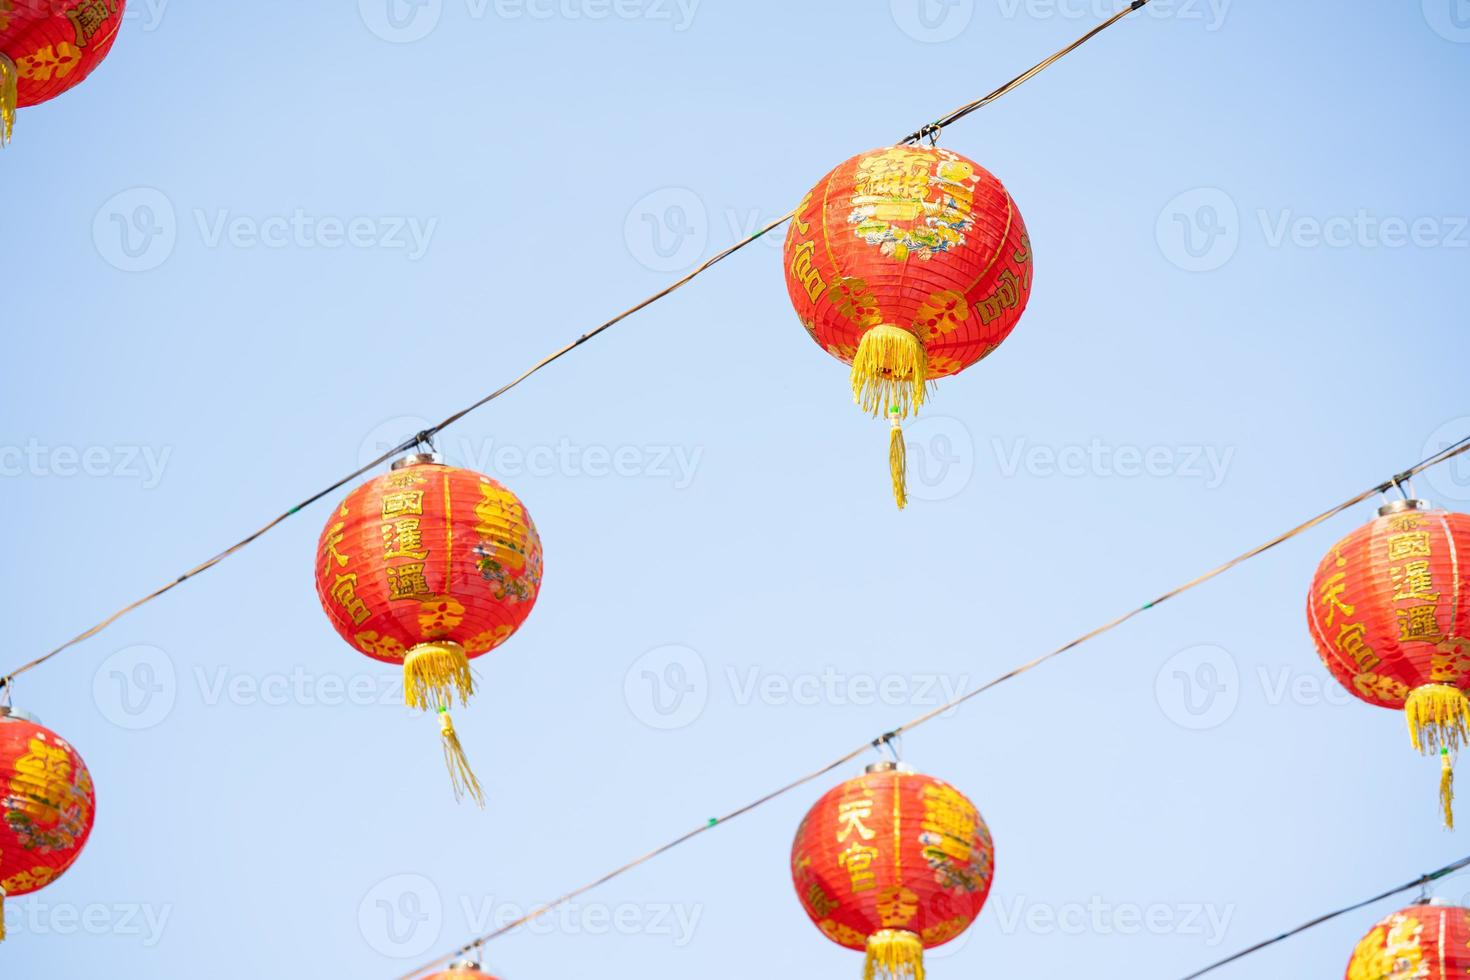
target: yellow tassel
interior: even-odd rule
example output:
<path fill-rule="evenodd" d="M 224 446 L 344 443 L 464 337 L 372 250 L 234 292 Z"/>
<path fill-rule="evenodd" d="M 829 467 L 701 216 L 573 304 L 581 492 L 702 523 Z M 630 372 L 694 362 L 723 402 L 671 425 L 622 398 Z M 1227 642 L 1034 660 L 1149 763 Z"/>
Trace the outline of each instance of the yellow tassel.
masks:
<path fill-rule="evenodd" d="M 4 889 L 0 887 L 0 943 L 6 939 L 5 920 L 5 903 L 6 893 Z"/>
<path fill-rule="evenodd" d="M 0 53 L 0 146 L 6 145 L 12 138 L 15 115 L 18 102 L 18 72 L 13 61 L 6 54 Z"/>
<path fill-rule="evenodd" d="M 404 661 L 405 702 L 408 706 L 425 710 L 443 709 L 452 706 L 457 693 L 461 704 L 466 704 L 473 693 L 473 682 L 468 659 L 461 645 L 446 641 L 437 643 L 421 643 L 409 650 Z"/>
<path fill-rule="evenodd" d="M 467 794 L 483 810 L 485 803 L 482 787 L 469 764 L 455 730 L 447 708 L 440 707 L 439 711 L 445 761 L 450 774 L 456 800 L 460 802 Z"/>
<path fill-rule="evenodd" d="M 1454 830 L 1453 801 L 1454 797 L 1453 788 L 1453 770 L 1450 755 L 1447 749 L 1441 749 L 1441 755 L 1442 767 L 1440 783 L 1440 799 L 1444 818 L 1445 828 L 1449 830 Z"/>
<path fill-rule="evenodd" d="M 921 938 L 914 933 L 902 930 L 881 930 L 868 938 L 864 980 L 924 980 L 923 952 L 924 948 Z"/>
<path fill-rule="evenodd" d="M 900 510 L 905 509 L 907 500 L 906 489 L 906 448 L 897 409 L 893 408 L 891 415 L 891 427 L 889 454 L 890 469 L 893 493 L 897 505 Z"/>
<path fill-rule="evenodd" d="M 900 418 L 905 418 L 923 404 L 926 396 L 927 358 L 923 345 L 915 335 L 899 327 L 883 324 L 869 329 L 861 338 L 851 369 L 851 382 L 855 403 L 875 417 L 896 407 L 900 412 Z"/>
<path fill-rule="evenodd" d="M 1462 745 L 1470 744 L 1470 703 L 1460 689 L 1448 685 L 1432 684 L 1419 687 L 1411 691 L 1406 701 L 1405 711 L 1412 742 L 1416 750 L 1426 754 L 1438 748 L 1445 748 L 1457 752 Z"/>

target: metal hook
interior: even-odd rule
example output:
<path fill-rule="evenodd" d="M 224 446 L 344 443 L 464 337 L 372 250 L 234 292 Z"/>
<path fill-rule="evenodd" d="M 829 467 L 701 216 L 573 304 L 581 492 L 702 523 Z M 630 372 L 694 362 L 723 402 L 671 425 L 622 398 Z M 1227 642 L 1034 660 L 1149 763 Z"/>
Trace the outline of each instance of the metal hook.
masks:
<path fill-rule="evenodd" d="M 938 139 L 942 131 L 942 126 L 937 123 L 933 123 L 927 129 L 927 135 L 929 139 L 931 148 L 936 147 Z"/>
<path fill-rule="evenodd" d="M 415 446 L 425 448 L 430 452 L 436 452 L 433 440 L 433 431 L 427 430 L 422 430 L 415 434 Z"/>

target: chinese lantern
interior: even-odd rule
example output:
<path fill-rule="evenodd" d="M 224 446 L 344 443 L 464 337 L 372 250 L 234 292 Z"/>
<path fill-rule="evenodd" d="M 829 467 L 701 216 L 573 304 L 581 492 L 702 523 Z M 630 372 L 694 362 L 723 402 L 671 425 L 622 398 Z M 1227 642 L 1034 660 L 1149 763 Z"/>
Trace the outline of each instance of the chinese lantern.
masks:
<path fill-rule="evenodd" d="M 942 780 L 913 772 L 894 763 L 879 763 L 825 794 L 809 812 L 797 832 L 791 855 L 792 876 L 798 897 L 811 920 L 829 939 L 849 949 L 866 951 L 865 980 L 923 980 L 923 951 L 955 939 L 977 919 L 989 892 L 994 872 L 993 844 L 987 827 L 972 803 Z"/>
<path fill-rule="evenodd" d="M 414 454 L 394 462 L 391 472 L 365 483 L 347 496 L 328 521 L 319 541 L 316 581 L 320 602 L 340 635 L 367 657 L 403 666 L 406 704 L 439 713 L 446 759 L 457 796 L 467 793 L 483 806 L 483 794 L 461 748 L 448 711 L 455 699 L 466 704 L 474 689 L 469 661 L 499 646 L 522 624 L 536 602 L 542 575 L 542 554 L 539 536 L 521 501 L 501 484 L 475 472 L 443 465 L 434 454 Z"/>
<path fill-rule="evenodd" d="M 113 45 L 123 14 L 126 0 L 0 0 L 0 146 L 10 139 L 16 108 L 42 103 L 81 83 L 106 56 Z"/>
<path fill-rule="evenodd" d="M 489 974 L 484 972 L 478 963 L 471 960 L 459 960 L 449 965 L 446 970 L 428 976 L 423 980 L 497 980 Z"/>
<path fill-rule="evenodd" d="M 1464 692 L 1470 685 L 1470 592 L 1462 583 L 1461 567 L 1470 557 L 1470 516 L 1430 508 L 1420 500 L 1402 500 L 1381 507 L 1377 518 L 1341 540 L 1318 566 L 1308 601 L 1308 623 L 1320 657 L 1348 691 L 1367 703 L 1405 711 L 1412 744 L 1423 753 L 1438 751 L 1441 757 L 1441 800 L 1446 826 L 1453 828 L 1452 754 L 1470 739 L 1470 705 Z"/>
<path fill-rule="evenodd" d="M 64 873 L 76 861 L 87 841 L 94 823 L 95 796 L 90 774 L 74 748 L 55 733 L 0 706 L 0 928 L 0 939 L 4 938 L 3 900 L 36 892 Z"/>
<path fill-rule="evenodd" d="M 1390 915 L 1377 924 L 1358 944 L 1347 967 L 1346 980 L 1447 980 L 1470 975 L 1470 909 L 1446 905 L 1437 900 L 1415 905 Z"/>
<path fill-rule="evenodd" d="M 890 466 L 894 495 L 900 509 L 906 504 L 904 446 L 900 422 L 925 402 L 930 382 L 959 372 L 987 356 L 1010 334 L 1025 307 L 1032 285 L 1032 257 L 1028 235 L 1017 207 L 1001 182 L 978 164 L 949 150 L 918 146 L 895 146 L 858 154 L 826 174 L 798 205 L 787 233 L 783 258 L 789 295 L 808 334 L 830 354 L 851 365 L 851 386 L 855 401 L 866 412 L 891 419 Z"/>

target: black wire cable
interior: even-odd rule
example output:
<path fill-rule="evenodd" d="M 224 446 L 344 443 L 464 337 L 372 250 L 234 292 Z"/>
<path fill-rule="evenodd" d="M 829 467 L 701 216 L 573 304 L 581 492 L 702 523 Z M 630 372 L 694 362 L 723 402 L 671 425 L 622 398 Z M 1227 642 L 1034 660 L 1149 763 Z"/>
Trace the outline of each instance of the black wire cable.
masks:
<path fill-rule="evenodd" d="M 1431 883 L 1456 871 L 1470 866 L 1470 856 L 1432 872 L 1425 874 L 1414 880 L 1354 904 L 1326 913 L 1285 932 L 1235 953 L 1181 979 L 1194 980 L 1228 964 L 1235 962 L 1331 920 L 1391 897 Z"/>
<path fill-rule="evenodd" d="M 123 616 L 173 590 L 186 581 L 206 571 L 263 536 L 290 517 L 390 459 L 419 445 L 429 444 L 433 436 L 479 408 L 500 397 L 567 354 L 636 313 L 690 283 L 702 273 L 788 221 L 795 212 L 789 212 L 711 257 L 680 279 L 606 321 L 541 360 L 514 379 L 387 452 L 283 512 L 252 533 L 164 585 L 116 611 L 88 629 L 0 677 L 0 692 L 11 693 L 14 678 L 35 668 L 68 649 L 100 633 Z M 937 138 L 941 124 L 957 120 L 1013 90 L 1130 13 L 1146 5 L 1150 0 L 1135 0 L 1078 39 L 980 99 L 959 108 L 903 139 L 901 143 L 913 143 L 924 137 Z"/>
<path fill-rule="evenodd" d="M 721 817 L 714 818 L 643 855 L 536 908 L 500 928 L 475 939 L 460 948 L 402 976 L 397 980 L 411 980 L 424 972 L 480 949 L 487 943 L 709 831 L 781 797 L 849 763 L 871 750 L 891 745 L 894 740 L 991 689 L 1126 623 L 1132 618 L 1213 579 L 1378 494 L 1385 494 L 1424 470 L 1470 451 L 1470 435 L 1382 482 L 1363 491 L 1201 575 L 1051 651 L 1005 673 L 987 683 L 856 748 L 842 756 Z"/>

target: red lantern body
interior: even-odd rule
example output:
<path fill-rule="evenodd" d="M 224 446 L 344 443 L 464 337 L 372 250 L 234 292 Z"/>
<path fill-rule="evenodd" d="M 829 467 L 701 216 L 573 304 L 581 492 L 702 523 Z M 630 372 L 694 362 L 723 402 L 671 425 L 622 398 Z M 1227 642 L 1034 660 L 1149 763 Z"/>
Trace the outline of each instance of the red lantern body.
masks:
<path fill-rule="evenodd" d="M 3 898 L 22 896 L 39 890 L 66 871 L 77 859 L 91 834 L 95 812 L 95 796 L 90 774 L 74 748 L 49 729 L 6 712 L 0 715 L 0 891 L 0 938 L 3 938 Z"/>
<path fill-rule="evenodd" d="M 441 464 L 427 454 L 401 460 L 390 473 L 365 483 L 348 495 L 328 522 L 319 541 L 315 583 L 322 606 L 340 635 L 367 657 L 404 666 L 406 702 L 411 706 L 439 710 L 452 772 L 456 772 L 478 799 L 478 787 L 463 760 L 447 711 L 456 695 L 466 700 L 474 689 L 468 661 L 497 647 L 519 628 L 537 601 L 542 573 L 541 539 L 523 505 L 509 490 L 487 476 Z"/>
<path fill-rule="evenodd" d="M 942 780 L 883 764 L 829 791 L 808 813 L 796 835 L 791 860 L 793 880 L 800 900 L 811 920 L 831 940 L 850 949 L 868 951 L 869 969 L 893 977 L 921 975 L 922 950 L 945 944 L 966 930 L 980 913 L 992 884 L 995 852 L 988 828 L 972 803 Z"/>
<path fill-rule="evenodd" d="M 845 161 L 819 181 L 796 209 L 785 240 L 784 263 L 788 291 L 801 323 L 824 350 L 852 366 L 852 387 L 856 401 L 871 414 L 891 416 L 894 426 L 924 402 L 927 382 L 956 373 L 986 357 L 1012 332 L 1026 305 L 1032 285 L 1032 250 L 1020 212 L 1001 182 L 977 163 L 951 151 L 918 145 L 874 149 Z M 895 492 L 903 506 L 901 458 L 893 460 Z"/>
<path fill-rule="evenodd" d="M 0 0 L 0 115 L 4 138 L 9 137 L 9 124 L 14 108 L 30 106 L 49 100 L 83 81 L 107 55 L 115 40 L 124 11 L 125 0 Z"/>
<path fill-rule="evenodd" d="M 1437 904 L 1421 904 L 1399 911 L 1383 919 L 1358 943 L 1347 968 L 1345 980 L 1445 980 L 1470 976 L 1470 909 Z"/>
<path fill-rule="evenodd" d="M 478 657 L 504 642 L 527 618 L 538 596 L 542 572 L 542 552 L 536 528 L 518 498 L 494 479 L 466 470 L 427 462 L 394 470 L 355 489 L 342 503 L 320 537 L 317 588 L 322 605 L 340 635 L 362 653 L 384 662 L 402 664 L 409 651 L 420 644 L 450 641 L 460 645 L 468 658 Z"/>
<path fill-rule="evenodd" d="M 1404 501 L 1381 508 L 1379 517 L 1343 538 L 1319 564 L 1307 603 L 1310 631 L 1323 662 L 1348 691 L 1370 704 L 1406 711 L 1414 745 L 1424 751 L 1443 749 L 1447 777 L 1450 755 L 1470 737 L 1470 707 L 1463 692 L 1470 687 L 1470 589 L 1466 589 L 1465 572 L 1470 569 L 1470 516 L 1430 508 L 1417 501 Z"/>

